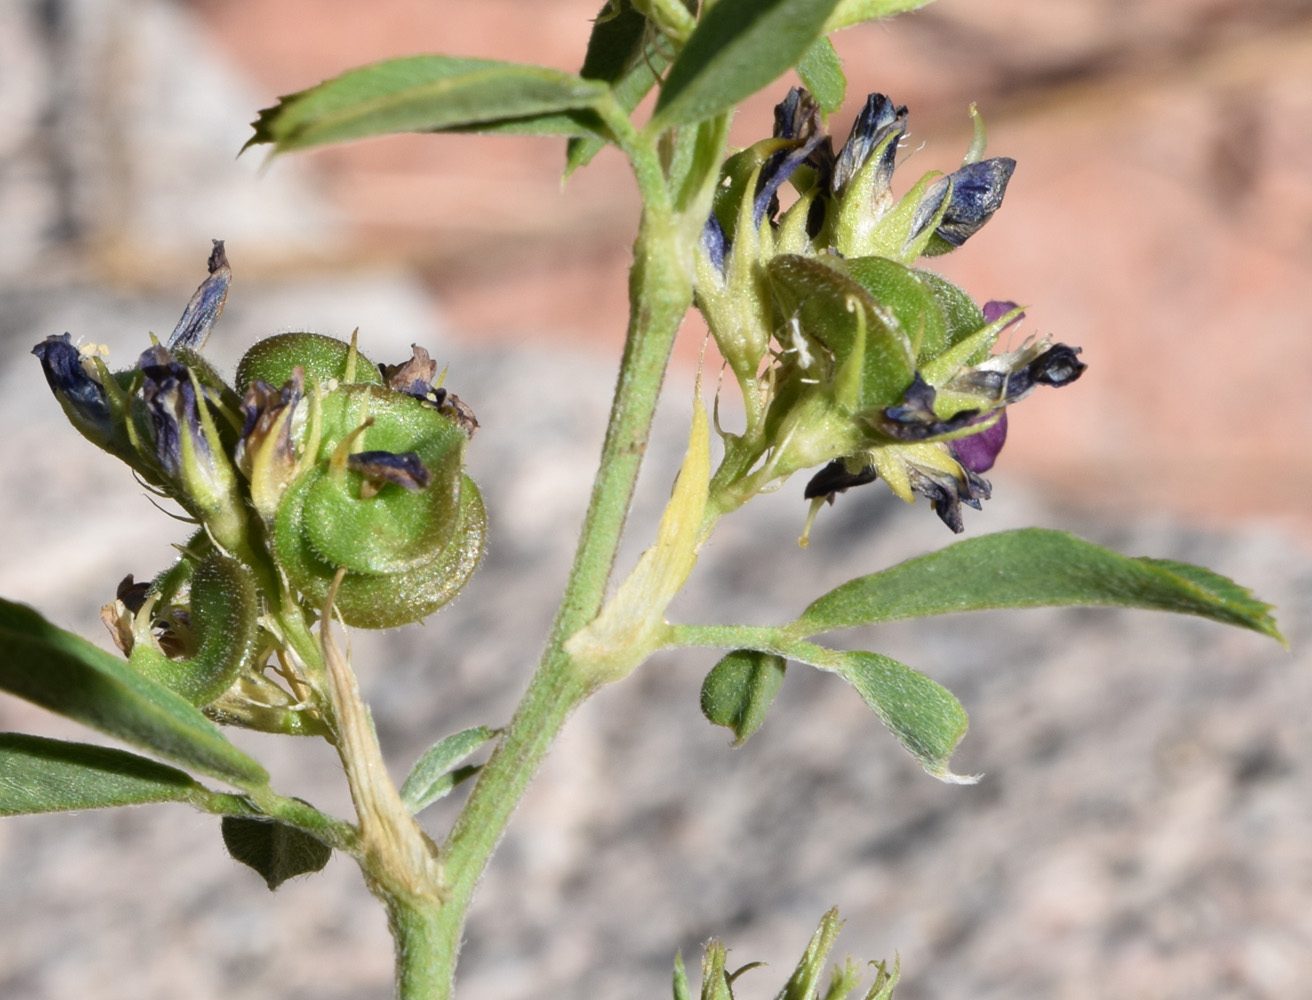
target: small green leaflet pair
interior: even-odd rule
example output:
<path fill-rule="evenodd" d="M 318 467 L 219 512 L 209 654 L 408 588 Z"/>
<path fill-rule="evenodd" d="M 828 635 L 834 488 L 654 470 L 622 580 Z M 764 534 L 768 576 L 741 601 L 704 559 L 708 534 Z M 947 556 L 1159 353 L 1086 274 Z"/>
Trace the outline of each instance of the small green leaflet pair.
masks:
<path fill-rule="evenodd" d="M 1248 629 L 1284 641 L 1267 606 L 1231 580 L 1199 567 L 1165 560 L 1127 557 L 1064 532 L 1033 528 L 973 538 L 870 575 L 853 579 L 817 599 L 793 622 L 779 628 L 680 626 L 675 629 L 678 645 L 742 646 L 722 659 L 707 676 L 702 689 L 702 710 L 710 722 L 730 728 L 738 746 L 759 728 L 782 682 L 788 658 L 836 673 L 848 681 L 925 770 L 944 781 L 967 781 L 949 770 L 949 758 L 968 727 L 965 711 L 947 690 L 919 672 L 877 653 L 835 651 L 806 641 L 808 637 L 828 631 L 970 610 L 1083 605 L 1121 606 L 1189 614 Z"/>

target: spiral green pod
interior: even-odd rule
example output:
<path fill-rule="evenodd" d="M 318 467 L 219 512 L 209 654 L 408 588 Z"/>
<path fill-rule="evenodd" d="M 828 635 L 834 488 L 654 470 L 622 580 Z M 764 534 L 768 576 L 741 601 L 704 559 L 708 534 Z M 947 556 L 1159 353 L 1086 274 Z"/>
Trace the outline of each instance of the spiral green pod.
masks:
<path fill-rule="evenodd" d="M 346 569 L 335 606 L 347 624 L 374 629 L 418 621 L 449 600 L 467 580 L 482 552 L 486 518 L 476 486 L 461 471 L 466 435 L 455 420 L 425 400 L 379 385 L 357 384 L 340 387 L 318 400 L 318 450 L 283 496 L 271 526 L 274 556 L 289 582 L 316 606 L 325 600 L 338 568 Z M 411 460 L 419 477 L 393 476 L 389 467 L 375 472 L 364 458 L 374 455 Z"/>
<path fill-rule="evenodd" d="M 243 563 L 215 552 L 196 563 L 185 561 L 162 578 L 166 593 L 159 591 L 141 612 L 144 618 L 128 662 L 143 674 L 169 687 L 197 706 L 205 706 L 221 696 L 253 662 L 258 649 L 258 598 L 253 574 Z M 180 608 L 184 614 L 174 619 L 188 625 L 171 633 L 169 639 L 179 655 L 169 656 L 149 633 L 160 601 Z M 178 593 L 185 586 L 188 594 L 180 600 Z"/>

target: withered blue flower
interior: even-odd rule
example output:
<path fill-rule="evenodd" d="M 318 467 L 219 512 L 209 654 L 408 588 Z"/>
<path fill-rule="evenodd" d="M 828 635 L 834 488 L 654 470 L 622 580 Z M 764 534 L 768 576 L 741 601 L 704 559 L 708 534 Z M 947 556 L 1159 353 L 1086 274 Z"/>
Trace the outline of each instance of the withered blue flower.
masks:
<path fill-rule="evenodd" d="M 212 252 L 207 262 L 209 277 L 197 288 L 167 342 L 169 350 L 201 350 L 223 310 L 231 280 L 231 270 L 227 260 L 223 240 L 214 240 Z"/>
<path fill-rule="evenodd" d="M 917 371 L 899 403 L 859 416 L 877 437 L 885 440 L 855 454 L 829 463 L 811 478 L 803 495 L 808 499 L 832 501 L 837 493 L 884 477 L 894 493 L 909 501 L 914 493 L 929 499 L 938 517 L 955 532 L 963 530 L 961 505 L 978 509 L 991 493 L 991 484 L 980 475 L 992 467 L 1007 438 L 1007 406 L 1024 398 L 1039 385 L 1063 386 L 1079 378 L 1086 366 L 1077 360 L 1078 349 L 1042 340 L 1026 343 L 1016 350 L 994 355 L 953 375 L 942 388 L 950 391 L 959 407 L 967 396 L 980 401 L 943 418 L 934 410 L 940 393 Z M 985 324 L 993 324 L 1016 312 L 1003 329 L 1016 325 L 1023 317 L 1014 302 L 990 301 L 981 308 Z M 982 428 L 974 433 L 960 433 L 978 424 Z"/>
<path fill-rule="evenodd" d="M 154 436 L 154 454 L 160 465 L 171 478 L 179 478 L 184 470 L 183 439 L 184 433 L 199 455 L 210 458 L 210 448 L 201 429 L 197 404 L 197 395 L 186 366 L 174 360 L 166 347 L 156 344 L 140 355 L 139 366 L 142 375 L 141 396 L 150 415 Z"/>
<path fill-rule="evenodd" d="M 346 466 L 364 476 L 365 486 L 361 495 L 366 498 L 376 494 L 384 485 L 393 484 L 413 493 L 427 487 L 431 481 L 431 473 L 415 452 L 408 452 L 399 454 L 381 450 L 357 452 L 348 456 Z"/>
<path fill-rule="evenodd" d="M 849 183 L 866 163 L 872 153 L 883 144 L 874 178 L 875 187 L 886 187 L 893 173 L 898 142 L 906 129 L 908 109 L 905 105 L 896 105 L 882 93 L 871 93 L 854 121 L 847 140 L 837 156 L 830 181 L 830 188 L 836 195 L 844 192 Z"/>
<path fill-rule="evenodd" d="M 792 88 L 783 102 L 776 106 L 774 137 L 791 141 L 796 144 L 777 151 L 770 156 L 762 166 L 758 176 L 752 211 L 753 224 L 759 228 L 768 214 L 771 218 L 778 209 L 777 193 L 780 188 L 828 137 L 823 129 L 819 105 L 808 92 L 800 88 Z"/>
<path fill-rule="evenodd" d="M 986 224 L 1001 206 L 1008 183 L 1016 165 L 1016 160 L 1006 157 L 997 157 L 965 165 L 931 186 L 916 216 L 921 228 L 936 214 L 951 182 L 950 201 L 934 234 L 954 248 L 959 247 Z"/>
<path fill-rule="evenodd" d="M 71 420 L 82 434 L 103 445 L 112 435 L 112 413 L 107 393 L 102 383 L 88 371 L 88 362 L 79 349 L 72 344 L 70 334 L 66 333 L 58 336 L 51 335 L 32 349 L 32 354 L 38 357 L 48 384 Z"/>

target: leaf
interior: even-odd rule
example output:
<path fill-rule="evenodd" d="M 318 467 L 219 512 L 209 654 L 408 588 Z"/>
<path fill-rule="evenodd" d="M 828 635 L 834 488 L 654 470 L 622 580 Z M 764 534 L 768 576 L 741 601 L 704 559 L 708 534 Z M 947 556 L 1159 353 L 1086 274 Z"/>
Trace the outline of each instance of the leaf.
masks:
<path fill-rule="evenodd" d="M 827 958 L 843 925 L 836 906 L 824 914 L 805 951 L 790 977 L 779 994 L 778 1000 L 812 1000 L 817 994 Z"/>
<path fill-rule="evenodd" d="M 828 34 L 859 23 L 886 18 L 927 5 L 933 0 L 840 0 L 824 27 L 824 32 Z"/>
<path fill-rule="evenodd" d="M 973 783 L 977 777 L 955 775 L 948 767 L 951 755 L 967 730 L 968 721 L 964 709 L 949 691 L 928 677 L 890 658 L 870 652 L 847 652 L 839 654 L 833 666 L 825 664 L 825 669 L 833 669 L 848 680 L 885 725 L 929 774 L 943 781 L 954 783 Z"/>
<path fill-rule="evenodd" d="M 309 89 L 282 98 L 276 106 L 261 111 L 246 146 L 273 143 L 276 152 L 393 133 L 486 130 L 564 132 L 571 135 L 589 131 L 560 113 L 589 109 L 608 93 L 607 85 L 548 68 L 489 60 L 423 55 L 385 61 L 349 71 Z"/>
<path fill-rule="evenodd" d="M 205 790 L 184 772 L 125 751 L 82 743 L 68 742 L 19 733 L 0 733 L 0 816 L 121 806 L 170 801 L 189 801 Z"/>
<path fill-rule="evenodd" d="M 702 685 L 700 703 L 702 712 L 711 723 L 731 729 L 735 734 L 734 746 L 742 745 L 760 726 L 784 679 L 786 659 L 773 653 L 745 649 L 731 652 L 718 662 L 707 675 Z"/>
<path fill-rule="evenodd" d="M 691 990 L 681 952 L 676 952 L 673 975 L 672 986 L 673 1000 L 692 1000 Z"/>
<path fill-rule="evenodd" d="M 258 763 L 230 743 L 209 720 L 179 695 L 133 671 L 125 662 L 71 633 L 58 628 L 29 607 L 0 599 L 0 688 L 105 733 L 141 747 L 175 763 L 224 779 L 240 787 L 267 785 L 268 775 Z"/>
<path fill-rule="evenodd" d="M 1195 615 L 1259 632 L 1284 642 L 1269 608 L 1236 583 L 1202 568 L 1162 560 L 1127 557 L 1064 532 L 1032 528 L 967 540 L 877 573 L 849 581 L 813 602 L 790 628 L 808 635 L 840 628 L 961 611 L 1008 607 L 1103 605 L 1145 608 Z"/>
<path fill-rule="evenodd" d="M 273 891 L 290 878 L 319 871 L 325 867 L 332 854 L 331 848 L 308 834 L 275 820 L 225 816 L 221 822 L 221 831 L 225 847 L 233 858 L 253 869 L 264 878 L 269 889 Z"/>
<path fill-rule="evenodd" d="M 837 0 L 719 0 L 704 15 L 669 69 L 649 129 L 661 130 L 676 125 L 692 124 L 729 109 L 765 87 L 798 62 L 822 33 L 824 23 Z"/>
<path fill-rule="evenodd" d="M 626 113 L 631 113 L 655 84 L 658 75 L 669 63 L 654 45 L 648 44 L 647 18 L 626 1 L 620 3 L 618 12 L 610 16 L 611 3 L 607 0 L 595 21 L 580 75 L 585 79 L 602 81 L 611 86 L 616 101 Z M 572 138 L 567 145 L 566 177 L 589 162 L 605 144 L 605 138 L 594 136 Z"/>
<path fill-rule="evenodd" d="M 463 730 L 446 737 L 426 751 L 416 763 L 402 785 L 400 792 L 403 801 L 412 816 L 451 791 L 459 781 L 471 776 L 478 768 L 455 768 L 467 757 L 485 743 L 497 736 L 498 732 L 484 725 Z"/>
<path fill-rule="evenodd" d="M 817 101 L 822 111 L 827 115 L 836 111 L 842 106 L 845 96 L 847 81 L 839 58 L 830 40 L 822 36 L 809 47 L 796 67 L 798 76 Z"/>

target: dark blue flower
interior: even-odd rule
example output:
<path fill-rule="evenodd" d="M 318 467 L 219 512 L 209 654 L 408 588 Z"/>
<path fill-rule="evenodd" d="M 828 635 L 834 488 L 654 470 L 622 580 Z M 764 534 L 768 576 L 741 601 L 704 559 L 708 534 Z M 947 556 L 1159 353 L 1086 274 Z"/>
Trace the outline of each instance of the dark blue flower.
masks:
<path fill-rule="evenodd" d="M 938 211 L 951 183 L 950 201 L 934 234 L 953 248 L 959 247 L 971 236 L 978 232 L 1001 206 L 1007 185 L 1017 163 L 1009 157 L 997 157 L 965 165 L 932 185 L 917 213 L 917 229 L 923 227 Z"/>
<path fill-rule="evenodd" d="M 791 141 L 793 145 L 777 151 L 767 158 L 759 173 L 753 203 L 753 225 L 759 228 L 766 217 L 777 211 L 777 193 L 779 189 L 812 154 L 826 138 L 818 104 L 808 92 L 800 88 L 792 88 L 783 102 L 776 106 L 774 138 Z"/>
<path fill-rule="evenodd" d="M 72 342 L 69 333 L 58 336 L 51 335 L 33 348 L 32 353 L 39 359 L 49 386 L 78 430 L 90 439 L 103 446 L 113 435 L 111 406 L 104 385 L 88 371 L 88 361 Z"/>
<path fill-rule="evenodd" d="M 893 173 L 898 141 L 905 132 L 908 110 L 905 105 L 897 106 L 883 94 L 871 93 L 853 123 L 849 135 L 834 164 L 830 185 L 833 194 L 840 195 L 866 163 L 872 152 L 890 137 L 894 137 L 883 146 L 874 179 L 876 186 L 886 186 Z"/>
<path fill-rule="evenodd" d="M 170 478 L 179 478 L 184 469 L 183 440 L 184 433 L 198 451 L 208 459 L 210 450 L 201 429 L 197 404 L 197 394 L 186 366 L 174 361 L 166 348 L 157 344 L 141 354 L 138 366 L 142 375 L 141 396 L 150 416 L 154 435 L 154 456 Z"/>

